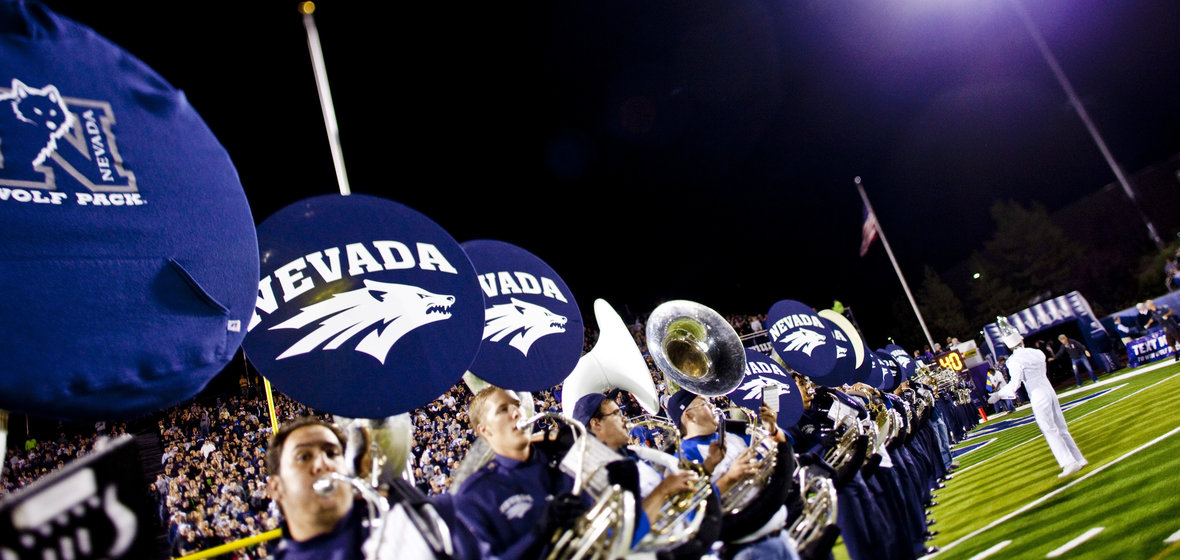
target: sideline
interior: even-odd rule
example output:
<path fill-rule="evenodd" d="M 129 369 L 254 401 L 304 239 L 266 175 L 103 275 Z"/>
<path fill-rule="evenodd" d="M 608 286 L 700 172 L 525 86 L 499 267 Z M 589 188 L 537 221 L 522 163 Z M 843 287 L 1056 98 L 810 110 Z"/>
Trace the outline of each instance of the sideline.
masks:
<path fill-rule="evenodd" d="M 1076 387 L 1057 393 L 1059 400 L 1063 397 L 1068 397 L 1074 394 L 1086 391 L 1096 387 L 1100 387 L 1122 381 L 1175 364 L 1175 360 L 1164 360 L 1162 359 L 1155 362 L 1130 371 L 1103 379 L 1096 383 L 1092 383 L 1088 386 Z M 1025 403 L 1015 409 L 1016 412 L 1030 408 L 1030 403 Z"/>
<path fill-rule="evenodd" d="M 1001 421 L 976 430 L 973 435 L 961 441 L 960 444 L 967 444 L 977 438 L 981 439 L 990 436 L 1015 428 L 1035 423 L 1035 415 L 1030 415 L 1019 418 Z M 1058 399 L 1063 413 L 1088 403 L 1092 400 L 1112 393 L 1131 384 L 1129 382 L 1111 387 L 1102 389 L 1088 395 L 1070 400 Z"/>
<path fill-rule="evenodd" d="M 1166 439 L 1180 433 L 1180 425 L 1170 431 L 1117 458 L 1094 469 L 1071 482 L 1052 491 L 1029 503 L 950 543 L 940 548 L 937 552 L 922 557 L 923 559 L 934 558 L 966 541 L 1007 521 L 1045 502 L 1051 498 L 1104 471 L 1130 457 L 1161 442 Z"/>
<path fill-rule="evenodd" d="M 1098 412 L 1106 408 L 1158 385 L 1168 381 L 1180 375 L 1180 373 L 1176 373 L 1115 400 L 1102 406 L 1078 416 L 1069 422 L 1071 423 L 1076 422 L 1090 415 Z M 1043 439 L 1043 434 L 1040 434 L 1017 444 L 1010 448 L 991 457 L 984 459 L 979 462 L 958 470 L 955 472 L 961 474 L 967 472 L 996 458 L 1031 442 Z"/>

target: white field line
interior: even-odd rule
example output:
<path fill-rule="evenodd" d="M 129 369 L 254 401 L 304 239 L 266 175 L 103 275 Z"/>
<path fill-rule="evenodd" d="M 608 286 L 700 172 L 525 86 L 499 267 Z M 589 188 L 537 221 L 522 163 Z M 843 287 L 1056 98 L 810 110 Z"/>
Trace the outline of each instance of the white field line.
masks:
<path fill-rule="evenodd" d="M 956 459 L 961 458 L 970 454 L 970 453 L 978 451 L 984 448 L 989 444 L 993 442 L 999 438 L 992 438 L 982 442 L 972 444 L 974 448 L 959 455 Z"/>
<path fill-rule="evenodd" d="M 986 525 L 950 543 L 931 556 L 931 558 L 953 548 L 961 543 L 1001 524 L 1037 506 L 1060 493 L 1094 476 L 1136 454 L 1180 432 L 1180 427 L 1176 427 L 1170 431 L 1119 457 L 1090 471 L 1071 482 L 1048 493 L 1018 509 L 997 519 Z"/>
<path fill-rule="evenodd" d="M 971 557 L 969 560 L 983 560 L 993 555 L 1009 545 L 1013 541 L 1009 540 L 1005 540 L 997 544 L 986 550 Z"/>
<path fill-rule="evenodd" d="M 1160 360 L 1156 362 L 1142 367 L 1133 372 L 1121 375 L 1098 382 L 1086 387 L 1073 388 L 1062 392 L 1058 394 L 1058 398 L 1069 397 L 1076 393 L 1090 390 L 1094 388 L 1125 381 L 1129 379 L 1167 366 L 1175 362 L 1173 361 Z M 1012 413 L 1027 409 L 1031 406 L 1028 402 L 1015 409 Z M 965 441 L 974 436 L 968 436 Z M 1120 387 L 1115 387 L 1110 390 L 1114 390 Z"/>
<path fill-rule="evenodd" d="M 1180 541 L 1180 530 L 1178 530 L 1163 541 L 1168 544 L 1174 543 Z"/>
<path fill-rule="evenodd" d="M 1003 452 L 996 454 L 976 463 L 959 471 L 959 473 L 965 473 L 972 469 L 982 465 L 986 462 L 990 461 L 1003 454 L 1007 453 L 1011 450 L 1042 439 L 1043 435 L 1036 435 L 1019 443 L 1018 443 L 1013 446 L 1003 450 Z M 1137 391 L 1129 395 L 1122 396 L 1113 401 L 1111 401 L 1096 409 L 1088 411 L 1089 412 L 1073 419 L 1075 422 L 1080 420 L 1087 416 L 1091 415 L 1104 408 L 1106 408 L 1117 402 L 1121 401 L 1125 398 L 1132 396 L 1157 385 L 1168 380 L 1163 380 L 1152 384 L 1152 387 L 1146 387 Z M 1112 392 L 1127 387 L 1129 383 L 1124 383 L 1120 386 L 1114 387 L 1107 389 Z M 991 435 L 995 435 L 1004 430 L 1000 430 L 998 431 L 992 431 Z M 1021 426 L 1028 426 L 1028 424 L 1021 424 Z M 1035 420 L 1029 423 L 1036 424 Z M 1167 377 L 1170 378 L 1175 377 L 1175 374 L 1171 377 Z M 1004 428 L 1008 429 L 1012 428 Z"/>
<path fill-rule="evenodd" d="M 1104 527 L 1094 527 L 1058 548 L 1050 552 L 1045 556 L 1048 558 L 1056 558 L 1068 552 L 1092 538 L 1104 530 Z"/>
<path fill-rule="evenodd" d="M 1079 420 L 1113 405 L 1158 385 L 1168 381 L 1180 375 L 1179 372 L 1127 395 L 1123 396 L 1092 411 L 1090 411 L 1075 418 L 1071 422 L 1076 422 Z M 964 468 L 956 471 L 957 475 L 968 471 L 1002 455 L 1031 442 L 1043 439 L 1043 435 L 1037 435 L 1014 446 L 996 455 Z M 1126 384 L 1113 388 L 1112 391 L 1116 389 L 1120 388 Z"/>

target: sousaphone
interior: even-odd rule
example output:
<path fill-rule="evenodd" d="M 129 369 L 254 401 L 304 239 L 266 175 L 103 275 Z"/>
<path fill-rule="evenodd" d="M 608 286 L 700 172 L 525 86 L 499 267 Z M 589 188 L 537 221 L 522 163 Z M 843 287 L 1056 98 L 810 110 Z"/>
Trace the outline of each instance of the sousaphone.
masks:
<path fill-rule="evenodd" d="M 565 379 L 562 386 L 562 410 L 568 416 L 572 416 L 575 404 L 581 397 L 591 393 L 600 393 L 618 388 L 630 392 L 648 414 L 657 414 L 660 406 L 650 371 L 632 335 L 617 312 L 603 298 L 594 301 L 594 310 L 599 330 L 598 339 L 593 349 L 581 357 L 574 369 Z"/>
<path fill-rule="evenodd" d="M 646 327 L 647 346 L 652 359 L 669 381 L 694 394 L 707 397 L 726 395 L 735 389 L 742 381 L 746 363 L 745 350 L 735 329 L 717 312 L 698 303 L 684 300 L 672 300 L 657 306 L 649 316 Z"/>

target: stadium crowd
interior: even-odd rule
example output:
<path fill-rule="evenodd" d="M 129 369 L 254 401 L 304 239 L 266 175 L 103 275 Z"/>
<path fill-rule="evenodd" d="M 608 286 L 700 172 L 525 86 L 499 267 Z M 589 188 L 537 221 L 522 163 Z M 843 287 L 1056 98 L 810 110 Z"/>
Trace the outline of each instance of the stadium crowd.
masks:
<path fill-rule="evenodd" d="M 265 447 L 272 430 L 265 396 L 242 379 L 241 393 L 226 392 L 209 400 L 192 400 L 158 413 L 154 418 L 163 453 L 160 460 L 162 469 L 148 484 L 156 503 L 158 520 L 166 532 L 170 553 L 177 558 L 278 528 L 279 516 L 266 491 Z M 466 412 L 473 393 L 462 381 L 435 400 L 411 411 L 415 484 L 425 495 L 437 495 L 449 491 L 454 473 L 475 440 Z M 9 448 L 0 482 L 0 496 L 24 487 L 93 450 L 99 434 L 114 436 L 127 433 L 127 423 L 112 423 L 108 429 L 98 424 L 90 433 L 61 434 L 57 439 L 42 442 L 30 441 L 25 448 Z M 307 414 L 331 420 L 332 416 L 309 408 L 274 390 L 276 416 L 279 424 Z M 561 412 L 559 393 L 549 390 L 532 393 L 536 411 Z M 764 316 L 731 315 L 726 317 L 740 334 L 751 334 L 765 320 Z M 236 560 L 269 558 L 269 548 L 266 542 L 224 556 Z M 629 328 L 654 373 L 656 369 L 647 353 L 642 319 L 637 319 Z M 593 348 L 598 333 L 588 326 L 585 330 L 584 352 Z M 619 404 L 638 414 L 641 410 L 633 398 Z M 661 379 L 654 379 L 663 400 L 668 397 L 667 387 Z"/>
<path fill-rule="evenodd" d="M 166 536 L 172 557 L 177 558 L 278 528 L 281 516 L 266 489 L 266 444 L 272 432 L 266 397 L 244 380 L 240 391 L 195 399 L 156 414 L 153 418 L 163 453 L 160 458 L 161 470 L 148 484 L 157 506 L 157 517 Z M 412 459 L 415 484 L 424 495 L 435 496 L 448 492 L 454 481 L 454 474 L 476 438 L 466 413 L 474 393 L 462 380 L 431 402 L 409 412 L 413 429 Z M 9 452 L 3 475 L 3 492 L 12 492 L 50 473 L 93 448 L 97 433 L 60 438 Z M 279 425 L 302 416 L 315 416 L 330 421 L 333 417 L 302 405 L 275 391 L 275 413 Z M 648 353 L 642 318 L 629 325 L 632 335 L 646 359 L 662 403 L 672 396 Z M 263 542 L 219 556 L 236 560 L 269 559 L 274 544 Z M 561 412 L 560 387 L 531 394 L 537 411 Z M 732 315 L 726 318 L 743 337 L 759 331 L 766 317 Z M 616 396 L 619 407 L 632 417 L 643 413 L 636 400 L 624 392 Z M 585 330 L 584 352 L 594 348 L 597 332 L 588 326 Z M 967 422 L 959 422 L 950 439 L 962 437 Z M 125 433 L 126 425 L 112 424 L 109 434 Z M 726 398 L 720 397 L 717 404 L 724 409 Z"/>

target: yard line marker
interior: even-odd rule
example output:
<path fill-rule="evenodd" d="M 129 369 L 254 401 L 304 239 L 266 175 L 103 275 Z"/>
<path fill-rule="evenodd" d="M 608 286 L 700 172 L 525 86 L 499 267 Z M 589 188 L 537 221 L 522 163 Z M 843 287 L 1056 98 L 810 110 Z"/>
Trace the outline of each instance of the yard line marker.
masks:
<path fill-rule="evenodd" d="M 1054 490 L 1029 503 L 954 541 L 941 548 L 929 557 L 935 557 L 951 549 L 965 541 L 997 526 L 1041 504 L 1060 493 L 1086 480 L 1136 454 L 1180 432 L 1180 427 L 1176 427 L 1170 431 L 1119 457 L 1093 469 L 1069 483 Z"/>
<path fill-rule="evenodd" d="M 1164 542 L 1169 544 L 1174 543 L 1180 541 L 1180 530 L 1178 530 L 1167 538 L 1166 538 Z"/>
<path fill-rule="evenodd" d="M 977 554 L 968 560 L 983 560 L 998 552 L 1010 544 L 1011 544 L 1012 540 L 1005 540 L 984 551 Z"/>
<path fill-rule="evenodd" d="M 1068 552 L 1092 538 L 1104 530 L 1104 527 L 1094 527 L 1079 536 L 1047 554 L 1046 558 L 1056 558 Z"/>

